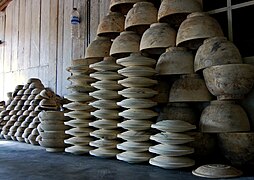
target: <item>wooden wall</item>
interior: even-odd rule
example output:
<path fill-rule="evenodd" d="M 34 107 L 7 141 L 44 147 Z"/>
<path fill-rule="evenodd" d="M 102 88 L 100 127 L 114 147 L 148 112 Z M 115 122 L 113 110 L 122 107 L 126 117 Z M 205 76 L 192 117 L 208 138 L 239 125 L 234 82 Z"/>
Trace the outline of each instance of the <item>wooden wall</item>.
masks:
<path fill-rule="evenodd" d="M 60 95 L 64 95 L 69 93 L 66 87 L 69 83 L 66 79 L 70 74 L 65 69 L 71 65 L 71 59 L 83 58 L 85 53 L 85 49 L 96 36 L 97 27 L 101 19 L 108 13 L 110 0 L 13 0 L 6 9 L 5 13 L 0 13 L 0 39 L 5 41 L 4 45 L 0 45 L 0 99 L 6 99 L 6 93 L 14 90 L 15 86 L 19 84 L 25 84 L 28 78 L 32 77 L 36 77 L 41 79 L 44 85 L 50 87 Z M 71 32 L 70 15 L 73 7 L 77 7 L 81 17 L 81 31 L 84 37 L 77 40 L 71 39 Z"/>

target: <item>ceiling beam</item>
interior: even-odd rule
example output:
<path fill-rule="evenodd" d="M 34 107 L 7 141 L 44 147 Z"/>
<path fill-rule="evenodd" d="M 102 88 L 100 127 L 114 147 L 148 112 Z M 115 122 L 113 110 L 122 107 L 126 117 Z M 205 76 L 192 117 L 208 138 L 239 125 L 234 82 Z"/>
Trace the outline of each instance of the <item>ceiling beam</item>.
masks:
<path fill-rule="evenodd" d="M 10 2 L 13 0 L 0 0 L 0 11 L 2 11 L 6 8 L 9 3 Z"/>

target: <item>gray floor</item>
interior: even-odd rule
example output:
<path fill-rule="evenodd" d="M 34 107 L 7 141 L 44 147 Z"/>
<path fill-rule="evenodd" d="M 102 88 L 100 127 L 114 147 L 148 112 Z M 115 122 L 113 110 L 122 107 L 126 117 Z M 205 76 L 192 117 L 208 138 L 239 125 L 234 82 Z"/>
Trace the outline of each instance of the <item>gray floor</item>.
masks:
<path fill-rule="evenodd" d="M 103 159 L 87 155 L 85 156 L 77 156 L 67 153 L 48 153 L 41 147 L 13 141 L 0 140 L 0 180 L 37 180 L 44 179 L 49 180 L 53 179 L 56 180 L 60 179 L 63 180 L 68 179 L 72 180 L 76 179 L 87 180 L 101 180 L 99 179 L 108 180 L 150 180 L 154 179 L 159 180 L 169 180 L 173 179 L 176 180 L 203 179 L 207 179 L 198 177 L 191 175 L 191 169 L 173 170 L 167 170 L 146 164 L 128 164 L 128 163 L 113 159 Z M 239 178 L 233 178 L 236 179 L 240 179 L 253 180 L 254 178 L 251 174 L 244 172 L 243 176 Z"/>

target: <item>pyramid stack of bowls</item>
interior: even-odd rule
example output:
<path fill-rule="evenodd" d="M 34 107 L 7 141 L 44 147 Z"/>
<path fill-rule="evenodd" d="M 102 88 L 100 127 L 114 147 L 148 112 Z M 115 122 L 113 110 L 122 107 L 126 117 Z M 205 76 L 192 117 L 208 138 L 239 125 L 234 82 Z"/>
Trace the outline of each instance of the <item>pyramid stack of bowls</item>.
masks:
<path fill-rule="evenodd" d="M 10 110 L 14 110 L 15 106 L 14 104 L 17 104 L 17 102 L 20 98 L 21 97 L 17 95 L 17 92 L 23 88 L 23 85 L 17 85 L 13 93 L 8 93 L 8 101 L 6 105 L 6 109 L 5 110 L 1 112 L 2 119 L 3 119 L 2 123 L 3 125 L 1 133 L 1 136 L 6 139 L 11 139 L 10 135 L 9 137 L 8 134 L 9 130 L 14 124 L 14 122 L 8 122 L 10 119 L 11 115 L 8 114 L 12 111 Z M 12 104 L 11 104 L 13 100 L 14 101 L 16 101 Z M 15 97 L 15 100 L 14 99 Z"/>
<path fill-rule="evenodd" d="M 5 124 L 5 121 L 3 121 L 3 116 L 2 118 L 1 112 L 5 110 L 5 101 L 1 101 L 3 102 L 0 102 L 0 134 L 2 130 L 2 128 Z M 1 139 L 1 134 L 0 137 Z"/>
<path fill-rule="evenodd" d="M 97 100 L 89 104 L 98 109 L 90 114 L 96 117 L 96 121 L 89 123 L 90 126 L 97 128 L 98 129 L 90 133 L 90 135 L 98 139 L 95 141 L 90 142 L 90 146 L 97 148 L 90 151 L 90 154 L 95 156 L 108 158 L 115 157 L 120 151 L 115 146 L 120 142 L 117 140 L 117 136 L 120 132 L 117 126 L 118 121 L 119 123 L 120 116 L 118 115 L 119 111 L 119 107 L 116 102 L 122 97 L 118 94 L 118 90 L 121 90 L 123 87 L 116 82 L 120 79 L 122 79 L 121 75 L 117 74 L 117 70 L 118 70 L 122 67 L 117 64 L 115 58 L 111 57 L 105 57 L 104 60 L 90 65 L 92 69 L 96 70 L 96 72 L 89 75 L 97 79 L 97 82 L 90 84 L 97 89 L 97 90 L 89 94 Z"/>
<path fill-rule="evenodd" d="M 89 142 L 93 140 L 89 134 L 93 129 L 89 127 L 89 123 L 93 121 L 93 117 L 89 114 L 94 108 L 88 104 L 94 99 L 88 94 L 95 89 L 90 84 L 96 81 L 94 78 L 89 77 L 89 73 L 93 72 L 93 70 L 89 68 L 90 64 L 99 61 L 96 59 L 76 59 L 72 61 L 72 65 L 66 69 L 72 74 L 68 79 L 72 84 L 67 87 L 72 92 L 64 97 L 70 101 L 66 104 L 64 104 L 64 109 L 65 107 L 68 111 L 63 114 L 71 119 L 64 124 L 70 127 L 70 129 L 64 132 L 71 137 L 65 140 L 65 143 L 69 145 L 66 147 L 65 152 L 71 153 L 79 155 L 80 154 L 85 154 L 89 152 L 92 148 L 89 146 Z"/>
<path fill-rule="evenodd" d="M 1 112 L 2 119 L 6 122 L 1 133 L 3 133 L 4 138 L 9 139 L 16 140 L 22 142 L 30 143 L 34 145 L 38 145 L 40 138 L 39 133 L 37 128 L 40 123 L 38 115 L 41 111 L 45 109 L 50 110 L 59 110 L 60 104 L 59 106 L 60 101 L 52 90 L 45 88 L 44 87 L 39 78 L 30 78 L 25 85 L 17 85 L 12 95 L 12 99 L 7 107 L 5 111 Z"/>
<path fill-rule="evenodd" d="M 34 106 L 29 103 L 34 100 L 35 95 L 31 93 L 34 89 L 43 89 L 44 87 L 40 80 L 36 78 L 30 78 L 24 86 L 22 85 L 17 85 L 13 93 L 13 99 L 10 103 L 7 108 L 10 110 L 8 115 L 10 116 L 9 121 L 9 122 L 13 124 L 8 133 L 7 136 L 14 140 L 17 140 L 21 142 L 25 142 L 29 143 L 29 141 L 27 138 L 31 131 L 27 130 L 24 136 L 22 138 L 24 131 L 32 120 L 37 114 L 34 112 L 32 112 Z"/>
<path fill-rule="evenodd" d="M 30 78 L 24 86 L 22 90 L 24 89 L 23 94 L 22 93 L 22 91 L 19 91 L 18 94 L 22 94 L 22 97 L 21 98 L 17 105 L 18 108 L 21 108 L 17 114 L 19 116 L 17 120 L 17 125 L 20 124 L 16 131 L 14 135 L 18 141 L 23 142 L 30 143 L 28 137 L 31 133 L 33 129 L 37 127 L 38 123 L 38 122 L 30 126 L 31 128 L 29 128 L 30 123 L 32 123 L 34 118 L 38 115 L 38 111 L 35 111 L 35 107 L 39 105 L 40 100 L 35 99 L 36 95 L 40 93 L 44 88 L 44 86 L 39 79 L 35 78 Z M 38 142 L 31 142 L 34 144 L 38 144 Z M 32 128 L 33 125 L 34 128 Z"/>
<path fill-rule="evenodd" d="M 64 112 L 60 111 L 51 111 L 47 110 L 49 111 L 41 111 L 38 116 L 40 121 L 40 124 L 38 128 L 39 133 L 42 139 L 38 142 L 41 146 L 45 147 L 47 152 L 60 152 L 64 151 L 65 147 L 64 139 L 65 141 L 66 137 L 69 137 L 65 134 L 65 130 L 68 128 L 64 123 L 65 121 L 69 119 L 69 118 L 64 116 Z"/>
<path fill-rule="evenodd" d="M 0 114 L 4 109 L 5 111 L 5 101 L 0 101 Z"/>

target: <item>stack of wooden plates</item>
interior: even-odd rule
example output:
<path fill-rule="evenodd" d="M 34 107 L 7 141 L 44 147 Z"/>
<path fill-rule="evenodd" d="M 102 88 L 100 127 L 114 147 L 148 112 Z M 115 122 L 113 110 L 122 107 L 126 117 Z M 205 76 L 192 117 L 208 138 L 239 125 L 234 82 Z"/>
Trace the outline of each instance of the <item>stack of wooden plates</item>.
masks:
<path fill-rule="evenodd" d="M 97 80 L 89 76 L 89 74 L 95 71 L 88 66 L 92 63 L 98 62 L 98 59 L 76 59 L 72 61 L 72 66 L 66 69 L 71 72 L 71 76 L 66 79 L 72 83 L 67 88 L 72 92 L 64 97 L 70 101 L 68 104 L 65 104 L 62 106 L 70 111 L 63 114 L 71 119 L 64 124 L 72 128 L 64 132 L 70 136 L 70 138 L 65 140 L 65 143 L 69 145 L 69 146 L 65 148 L 65 152 L 71 153 L 77 155 L 86 154 L 94 148 L 89 146 L 89 143 L 95 139 L 90 137 L 90 133 L 94 129 L 89 127 L 89 123 L 93 121 L 93 116 L 89 113 L 95 109 L 88 103 L 95 101 L 93 97 L 89 96 L 89 92 L 91 92 L 96 89 L 90 85 Z"/>
<path fill-rule="evenodd" d="M 155 74 L 154 64 L 157 62 L 153 59 L 142 56 L 140 53 L 132 53 L 129 57 L 118 59 L 117 62 L 119 65 L 126 66 L 117 72 L 126 78 L 117 82 L 126 88 L 122 90 L 117 93 L 121 95 L 126 98 L 116 104 L 126 109 L 118 114 L 126 120 L 117 125 L 127 130 L 127 131 L 117 135 L 126 142 L 117 145 L 117 148 L 124 151 L 124 152 L 117 155 L 117 159 L 125 161 L 131 163 L 139 163 L 147 161 L 153 156 L 148 150 L 151 145 L 150 141 L 150 137 L 152 134 L 150 131 L 153 118 L 157 117 L 158 113 L 151 109 L 158 104 L 151 99 L 158 93 L 152 87 L 157 84 L 156 80 L 152 79 Z"/>
<path fill-rule="evenodd" d="M 149 147 L 149 151 L 158 155 L 155 157 L 150 159 L 149 162 L 150 164 L 167 169 L 174 169 L 187 167 L 195 165 L 195 161 L 189 158 L 188 155 L 194 153 L 194 148 L 190 147 L 185 144 L 195 140 L 193 139 L 195 138 L 185 133 L 196 128 L 196 126 L 182 120 L 169 120 L 165 119 L 167 120 L 162 120 L 157 122 L 156 124 L 152 124 L 151 127 L 163 132 L 151 136 L 150 139 L 155 141 L 159 143 L 159 144 Z"/>
<path fill-rule="evenodd" d="M 51 152 L 60 152 L 64 151 L 66 145 L 65 145 L 64 141 L 66 137 L 65 132 L 68 128 L 64 123 L 65 121 L 69 119 L 70 118 L 65 117 L 63 111 L 41 111 L 38 116 L 41 123 L 40 122 L 39 129 L 39 133 L 42 138 L 39 142 L 40 145 L 46 148 L 46 151 Z"/>
<path fill-rule="evenodd" d="M 115 157 L 120 151 L 115 147 L 118 143 L 117 136 L 121 131 L 118 130 L 117 124 L 120 118 L 119 113 L 119 107 L 117 104 L 118 99 L 122 97 L 118 94 L 118 90 L 121 90 L 123 87 L 116 82 L 123 77 L 116 72 L 122 67 L 116 63 L 114 58 L 104 58 L 104 60 L 100 62 L 91 65 L 89 66 L 98 72 L 89 75 L 97 79 L 97 82 L 90 84 L 97 90 L 89 94 L 93 97 L 97 99 L 96 101 L 90 103 L 93 107 L 97 109 L 90 114 L 97 118 L 97 120 L 93 122 L 89 123 L 89 125 L 98 129 L 90 133 L 91 137 L 92 136 L 98 139 L 89 143 L 89 144 L 97 149 L 91 150 L 90 153 L 91 155 L 100 157 L 107 158 Z"/>

